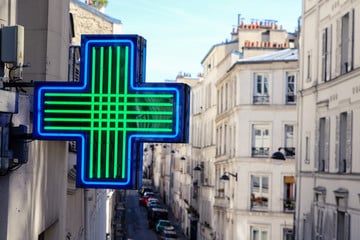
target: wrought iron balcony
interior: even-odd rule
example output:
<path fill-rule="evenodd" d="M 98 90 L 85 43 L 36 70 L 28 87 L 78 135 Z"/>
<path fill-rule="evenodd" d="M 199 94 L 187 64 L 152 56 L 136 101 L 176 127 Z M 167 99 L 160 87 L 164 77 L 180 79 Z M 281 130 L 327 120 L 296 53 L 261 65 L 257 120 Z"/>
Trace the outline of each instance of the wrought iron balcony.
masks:
<path fill-rule="evenodd" d="M 269 100 L 270 96 L 268 95 L 262 95 L 260 96 L 253 96 L 253 103 L 256 104 L 268 104 L 269 102 Z"/>
<path fill-rule="evenodd" d="M 252 147 L 252 157 L 268 157 L 269 155 L 269 147 Z"/>

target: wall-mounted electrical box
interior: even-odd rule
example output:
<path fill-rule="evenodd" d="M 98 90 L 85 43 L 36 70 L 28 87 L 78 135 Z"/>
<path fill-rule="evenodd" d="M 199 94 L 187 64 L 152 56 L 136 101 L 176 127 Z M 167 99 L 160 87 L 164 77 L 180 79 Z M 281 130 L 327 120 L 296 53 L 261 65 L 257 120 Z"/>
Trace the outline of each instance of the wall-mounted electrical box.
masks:
<path fill-rule="evenodd" d="M 11 63 L 17 66 L 19 66 L 23 65 L 24 61 L 24 27 L 20 25 L 17 25 L 13 26 L 4 26 L 1 30 L 1 61 L 5 63 Z"/>

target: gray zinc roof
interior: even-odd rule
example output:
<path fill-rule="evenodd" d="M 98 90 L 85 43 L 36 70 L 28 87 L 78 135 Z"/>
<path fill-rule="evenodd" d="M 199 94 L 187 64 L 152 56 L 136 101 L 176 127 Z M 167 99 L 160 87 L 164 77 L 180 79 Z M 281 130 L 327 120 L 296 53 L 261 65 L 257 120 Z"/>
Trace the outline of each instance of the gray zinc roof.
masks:
<path fill-rule="evenodd" d="M 240 59 L 236 62 L 239 63 L 244 63 L 267 62 L 286 61 L 297 61 L 298 59 L 298 49 L 283 49 L 285 50 L 280 50 L 272 53 L 261 55 L 249 58 L 244 59 Z"/>

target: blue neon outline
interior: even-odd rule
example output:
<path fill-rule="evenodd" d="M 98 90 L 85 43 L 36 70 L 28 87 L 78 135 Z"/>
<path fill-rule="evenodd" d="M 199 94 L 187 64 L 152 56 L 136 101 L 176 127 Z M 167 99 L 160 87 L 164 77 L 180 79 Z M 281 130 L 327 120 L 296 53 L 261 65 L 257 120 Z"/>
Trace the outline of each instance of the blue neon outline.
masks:
<path fill-rule="evenodd" d="M 159 87 L 146 87 L 153 84 L 145 83 L 143 78 L 138 81 L 134 81 L 135 67 L 135 41 L 127 39 L 113 39 L 111 35 L 109 39 L 97 39 L 95 34 L 94 39 L 85 39 L 84 60 L 84 64 L 81 65 L 85 68 L 81 72 L 84 76 L 79 84 L 72 86 L 68 83 L 62 82 L 55 86 L 43 86 L 40 83 L 38 89 L 35 93 L 37 104 L 37 111 L 34 117 L 36 121 L 37 130 L 36 135 L 44 138 L 48 137 L 54 139 L 75 139 L 81 141 L 80 159 L 81 168 L 80 185 L 84 187 L 111 187 L 115 186 L 124 187 L 134 187 L 138 170 L 132 168 L 140 166 L 133 166 L 132 152 L 131 147 L 138 142 L 146 142 L 150 139 L 154 141 L 165 142 L 169 141 L 174 142 L 184 138 L 181 134 L 180 130 L 184 130 L 185 126 L 180 120 L 188 119 L 188 115 L 181 117 L 180 110 L 180 98 L 182 95 L 180 91 L 184 89 L 178 84 L 171 83 L 172 87 L 163 86 Z M 85 161 L 85 158 L 88 157 L 85 151 L 85 143 L 87 134 L 83 133 L 60 133 L 62 132 L 48 133 L 44 132 L 42 119 L 43 115 L 41 108 L 45 95 L 45 91 L 60 92 L 81 92 L 88 91 L 89 85 L 89 73 L 90 69 L 88 65 L 90 52 L 91 47 L 102 46 L 128 46 L 130 50 L 128 90 L 136 93 L 147 92 L 172 94 L 175 99 L 173 109 L 173 119 L 175 122 L 172 127 L 172 134 L 162 134 L 144 133 L 140 134 L 127 132 L 127 141 L 126 165 L 126 171 L 125 182 L 117 178 L 115 183 L 113 179 L 107 181 L 91 180 L 87 180 L 85 172 L 88 166 Z M 145 74 L 145 61 L 142 70 Z"/>

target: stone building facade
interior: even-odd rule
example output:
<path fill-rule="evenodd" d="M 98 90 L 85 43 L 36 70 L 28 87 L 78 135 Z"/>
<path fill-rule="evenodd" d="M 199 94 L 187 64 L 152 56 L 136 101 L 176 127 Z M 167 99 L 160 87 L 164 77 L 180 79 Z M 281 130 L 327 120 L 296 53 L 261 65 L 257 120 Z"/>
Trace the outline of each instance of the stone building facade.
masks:
<path fill-rule="evenodd" d="M 359 192 L 360 152 L 359 146 L 360 138 L 360 130 L 359 126 L 360 116 L 360 74 L 359 70 L 360 62 L 360 37 L 358 33 L 360 29 L 360 21 L 357 17 L 360 11 L 360 1 L 317 1 L 303 0 L 301 49 L 300 55 L 299 108 L 298 112 L 299 130 L 297 173 L 298 177 L 297 182 L 296 235 L 296 239 L 319 239 L 354 240 L 359 238 L 360 234 L 359 224 L 360 220 Z"/>

